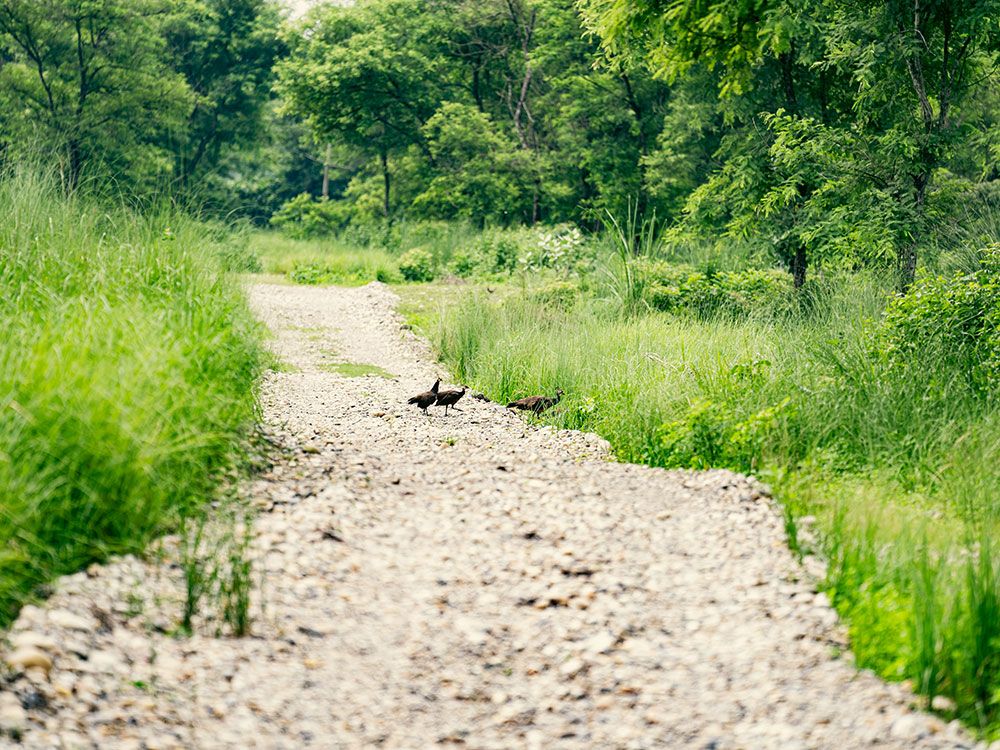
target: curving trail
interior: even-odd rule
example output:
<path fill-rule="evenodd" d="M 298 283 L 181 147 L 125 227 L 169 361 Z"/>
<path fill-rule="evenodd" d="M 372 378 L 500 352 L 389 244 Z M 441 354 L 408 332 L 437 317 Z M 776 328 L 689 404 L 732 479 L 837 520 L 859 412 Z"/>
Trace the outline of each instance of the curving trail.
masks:
<path fill-rule="evenodd" d="M 53 671 L 14 678 L 0 693 L 0 728 L 5 707 L 38 693 L 46 702 L 27 711 L 22 746 L 126 748 L 497 748 L 665 748 L 734 749 L 970 748 L 976 745 L 955 727 L 910 709 L 911 694 L 855 670 L 848 658 L 834 658 L 844 645 L 836 618 L 787 551 L 780 516 L 755 483 L 727 472 L 670 472 L 609 462 L 603 442 L 592 436 L 531 427 L 499 406 L 465 398 L 447 419 L 433 407 L 429 418 L 404 402 L 441 375 L 423 343 L 401 328 L 390 291 L 377 284 L 355 290 L 256 285 L 252 303 L 276 335 L 272 346 L 291 371 L 269 375 L 262 391 L 266 420 L 291 454 L 251 488 L 261 513 L 253 549 L 263 575 L 262 610 L 253 638 L 176 640 L 155 631 L 156 608 L 130 615 L 119 601 L 137 590 L 176 586 L 176 575 L 131 559 L 67 579 L 44 608 L 27 608 L 13 632 L 51 638 Z M 395 377 L 344 377 L 328 370 L 335 361 L 379 366 Z M 90 604 L 112 614 L 116 621 L 101 629 Z"/>

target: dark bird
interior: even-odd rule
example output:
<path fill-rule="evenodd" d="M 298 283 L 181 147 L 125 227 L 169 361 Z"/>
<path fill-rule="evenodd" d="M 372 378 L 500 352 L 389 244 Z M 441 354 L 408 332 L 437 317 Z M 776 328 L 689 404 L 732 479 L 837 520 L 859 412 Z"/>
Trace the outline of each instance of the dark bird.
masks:
<path fill-rule="evenodd" d="M 445 406 L 445 416 L 447 416 L 449 406 L 453 409 L 455 404 L 463 397 L 467 390 L 465 386 L 460 390 L 448 390 L 440 392 L 437 396 L 436 405 Z"/>
<path fill-rule="evenodd" d="M 416 404 L 427 416 L 427 411 L 428 407 L 434 404 L 438 397 L 438 391 L 441 379 L 437 379 L 430 390 L 419 394 L 409 399 L 407 404 Z"/>
<path fill-rule="evenodd" d="M 554 397 L 541 396 L 541 395 L 526 397 L 507 404 L 507 408 L 528 411 L 538 415 L 555 405 L 559 402 L 564 392 L 561 388 L 557 388 Z"/>

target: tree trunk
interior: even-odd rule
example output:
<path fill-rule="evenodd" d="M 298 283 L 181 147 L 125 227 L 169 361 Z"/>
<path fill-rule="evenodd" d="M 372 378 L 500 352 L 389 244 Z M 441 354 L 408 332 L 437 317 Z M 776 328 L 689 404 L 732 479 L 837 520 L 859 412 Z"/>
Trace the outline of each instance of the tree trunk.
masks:
<path fill-rule="evenodd" d="M 791 260 L 791 269 L 793 277 L 794 289 L 799 290 L 804 286 L 807 275 L 807 267 L 808 263 L 805 246 L 799 243 Z"/>
<path fill-rule="evenodd" d="M 897 252 L 897 261 L 899 276 L 899 291 L 905 294 L 914 283 L 918 258 L 916 237 L 902 237 Z M 923 231 L 924 221 L 924 208 L 926 193 L 932 172 L 932 166 L 927 163 L 923 171 L 913 176 L 914 194 L 914 201 L 916 212 L 915 221 L 918 234 Z"/>
<path fill-rule="evenodd" d="M 390 215 L 390 175 L 388 163 L 388 157 L 387 153 L 384 149 L 380 154 L 384 185 L 384 214 L 387 219 Z"/>
<path fill-rule="evenodd" d="M 917 250 L 915 242 L 909 241 L 900 247 L 898 253 L 899 281 L 899 291 L 904 294 L 906 293 L 915 281 L 915 273 L 917 265 Z"/>
<path fill-rule="evenodd" d="M 322 195 L 323 200 L 329 200 L 329 177 L 330 169 L 331 145 L 328 143 L 325 148 L 323 168 Z"/>

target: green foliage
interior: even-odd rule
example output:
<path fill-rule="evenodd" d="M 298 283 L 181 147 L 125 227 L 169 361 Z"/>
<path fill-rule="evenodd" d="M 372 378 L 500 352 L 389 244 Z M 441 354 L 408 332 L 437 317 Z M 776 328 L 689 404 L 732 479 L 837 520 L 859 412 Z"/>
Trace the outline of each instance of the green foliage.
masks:
<path fill-rule="evenodd" d="M 512 140 L 497 129 L 489 116 L 471 105 L 445 102 L 423 126 L 423 132 L 436 174 L 413 202 L 412 207 L 418 214 L 442 218 L 458 217 L 478 222 L 497 222 L 508 223 L 516 216 L 523 215 L 523 210 L 517 211 L 518 203 L 524 201 L 525 191 L 522 161 Z"/>
<path fill-rule="evenodd" d="M 344 8 L 320 8 L 285 36 L 292 52 L 279 66 L 279 86 L 288 110 L 307 120 L 321 140 L 347 146 L 359 158 L 350 168 L 352 188 L 339 196 L 361 212 L 351 216 L 375 218 L 375 208 L 384 216 L 416 218 L 463 217 L 476 225 L 571 221 L 602 214 L 604 208 L 620 209 L 632 193 L 646 193 L 642 163 L 660 129 L 664 87 L 640 69 L 622 72 L 593 68 L 594 43 L 584 38 L 577 15 L 569 3 L 544 0 L 478 2 L 453 0 L 429 4 L 406 0 L 371 0 Z"/>
<path fill-rule="evenodd" d="M 751 269 L 737 272 L 729 271 L 714 273 L 700 272 L 689 266 L 671 264 L 664 261 L 647 261 L 637 263 L 636 273 L 641 277 L 645 298 L 653 309 L 671 312 L 689 312 L 709 317 L 721 314 L 742 317 L 756 316 L 777 317 L 792 315 L 797 309 L 791 276 L 784 271 Z"/>
<path fill-rule="evenodd" d="M 530 299 L 544 306 L 551 307 L 563 310 L 568 310 L 576 304 L 580 296 L 580 288 L 578 284 L 562 280 L 550 282 L 531 291 Z"/>
<path fill-rule="evenodd" d="M 904 290 L 913 282 L 920 254 L 925 256 L 944 218 L 956 215 L 956 193 L 967 195 L 984 172 L 970 165 L 992 162 L 983 148 L 996 118 L 981 104 L 996 88 L 1000 30 L 994 22 L 1000 10 L 999 0 L 923 3 L 916 9 L 905 4 L 847 0 L 814 3 L 687 0 L 665 4 L 651 0 L 579 0 L 587 28 L 600 37 L 605 54 L 618 65 L 645 63 L 677 87 L 705 79 L 706 70 L 718 81 L 718 111 L 726 118 L 719 149 L 713 156 L 720 166 L 689 195 L 687 206 L 693 229 L 708 234 L 723 228 L 734 237 L 749 232 L 771 237 L 801 283 L 807 266 L 850 251 L 879 259 L 890 249 Z M 676 152 L 677 139 L 665 137 L 662 152 L 646 160 L 654 168 L 661 162 L 689 170 L 699 162 Z M 694 133 L 701 133 L 711 114 L 687 107 L 697 118 Z"/>
<path fill-rule="evenodd" d="M 273 215 L 270 221 L 272 225 L 283 230 L 291 237 L 303 239 L 333 235 L 343 224 L 342 208 L 335 203 L 321 199 L 314 199 L 308 193 L 303 193 L 285 203 L 278 212 Z"/>
<path fill-rule="evenodd" d="M 277 49 L 278 10 L 266 0 L 196 0 L 180 3 L 163 0 L 53 0 L 44 3 L 13 0 L 0 4 L 0 109 L 7 111 L 0 119 L 0 147 L 19 159 L 41 150 L 58 159 L 69 183 L 74 186 L 82 175 L 113 178 L 118 185 L 144 195 L 174 179 L 203 197 L 204 186 L 189 184 L 191 177 L 218 169 L 223 147 L 246 143 L 260 135 L 264 108 L 269 99 L 270 71 Z"/>
<path fill-rule="evenodd" d="M 168 210 L 141 215 L 63 197 L 54 182 L 25 171 L 0 178 L 0 206 L 5 215 L 18 217 L 0 227 L 0 413 L 0 618 L 4 622 L 51 577 L 75 571 L 112 553 L 139 552 L 149 540 L 177 526 L 181 518 L 196 516 L 217 493 L 239 455 L 239 442 L 256 416 L 254 384 L 263 362 L 258 329 L 236 285 L 222 274 L 216 250 L 218 241 L 203 226 Z"/>
<path fill-rule="evenodd" d="M 701 469 L 716 468 L 728 468 L 743 472 L 753 472 L 759 468 L 759 461 L 769 437 L 779 429 L 779 421 L 789 419 L 791 399 L 787 398 L 775 405 L 767 407 L 742 419 L 736 418 L 729 407 L 706 400 L 694 403 L 682 418 L 665 424 L 658 430 L 655 462 L 663 466 Z"/>
<path fill-rule="evenodd" d="M 401 256 L 398 263 L 400 272 L 406 281 L 431 281 L 435 276 L 435 262 L 431 253 L 418 247 L 408 251 Z"/>
<path fill-rule="evenodd" d="M 878 352 L 888 364 L 891 378 L 906 378 L 923 369 L 928 355 L 948 356 L 954 364 L 954 368 L 941 374 L 948 379 L 958 374 L 967 378 L 969 386 L 984 396 L 997 393 L 1000 386 L 1000 246 L 995 245 L 984 250 L 981 270 L 972 274 L 946 278 L 936 277 L 919 280 L 909 294 L 899 298 L 889 305 L 877 336 L 876 345 Z M 945 384 L 938 383 L 935 390 L 940 391 Z"/>
<path fill-rule="evenodd" d="M 198 176 L 217 175 L 224 147 L 232 149 L 248 146 L 264 137 L 273 66 L 282 49 L 277 36 L 279 21 L 279 8 L 267 0 L 196 0 L 174 10 L 164 23 L 170 67 L 183 75 L 194 101 L 184 127 L 177 130 L 181 140 L 171 146 L 175 153 L 174 175 L 187 187 Z"/>

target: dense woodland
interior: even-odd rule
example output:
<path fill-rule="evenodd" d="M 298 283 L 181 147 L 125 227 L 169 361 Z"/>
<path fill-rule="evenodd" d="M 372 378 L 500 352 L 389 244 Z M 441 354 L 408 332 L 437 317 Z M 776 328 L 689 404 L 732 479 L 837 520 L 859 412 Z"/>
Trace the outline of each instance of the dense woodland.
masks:
<path fill-rule="evenodd" d="M 857 662 L 887 678 L 909 680 L 947 719 L 958 718 L 990 739 L 1000 738 L 1000 272 L 1000 0 L 373 0 L 321 5 L 297 19 L 271 0 L 0 0 L 0 212 L 14 220 L 0 223 L 0 345 L 0 625 L 57 576 L 172 531 L 200 528 L 206 505 L 247 462 L 246 434 L 257 414 L 254 386 L 263 370 L 282 366 L 267 356 L 234 274 L 265 272 L 302 284 L 392 283 L 412 324 L 428 337 L 456 378 L 499 402 L 562 388 L 566 395 L 541 420 L 604 435 L 619 459 L 668 468 L 726 468 L 762 476 L 784 508 L 789 544 L 801 558 L 826 561 L 824 590 L 846 621 Z"/>
<path fill-rule="evenodd" d="M 0 5 L 0 145 L 8 157 L 39 150 L 60 160 L 67 183 L 109 174 L 131 194 L 178 194 L 222 215 L 235 212 L 264 223 L 296 194 L 331 198 L 319 208 L 303 197 L 288 210 L 329 232 L 360 223 L 462 218 L 478 226 L 570 222 L 594 229 L 633 207 L 671 226 L 677 241 L 753 242 L 791 268 L 800 284 L 813 264 L 897 266 L 903 286 L 976 212 L 995 211 L 1000 192 L 1000 88 L 997 77 L 998 9 L 996 0 L 897 2 L 811 0 L 657 3 L 634 0 L 366 0 L 350 7 L 322 6 L 293 23 L 269 0 L 7 1 Z"/>

